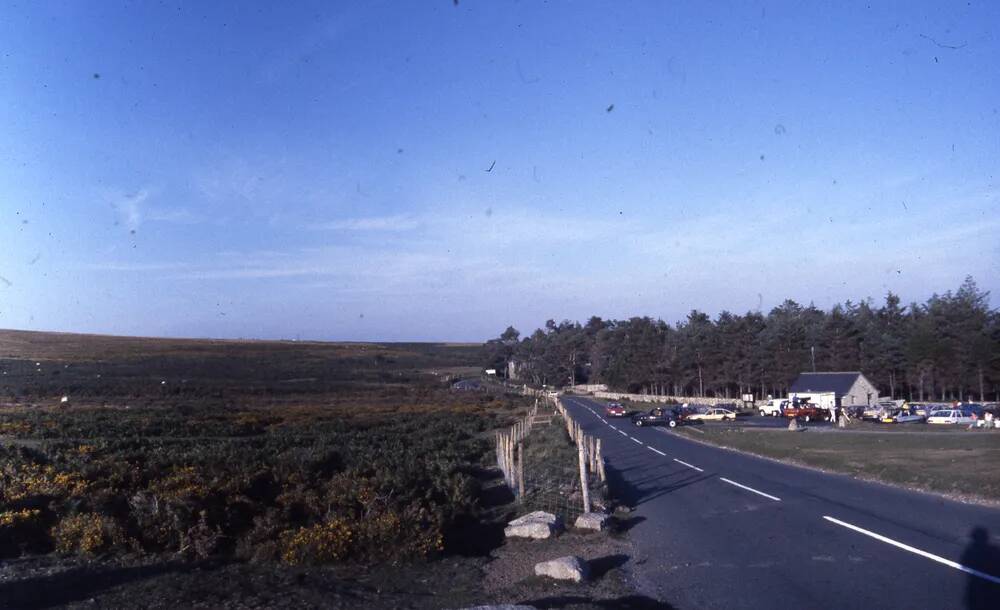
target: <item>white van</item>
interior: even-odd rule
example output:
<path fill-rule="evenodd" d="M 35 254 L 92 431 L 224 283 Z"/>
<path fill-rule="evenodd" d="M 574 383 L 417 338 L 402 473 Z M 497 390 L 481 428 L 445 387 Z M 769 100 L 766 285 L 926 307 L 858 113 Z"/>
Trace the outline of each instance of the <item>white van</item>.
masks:
<path fill-rule="evenodd" d="M 788 401 L 785 399 L 771 399 L 759 408 L 759 414 L 763 416 L 782 417 L 782 411 L 787 405 Z"/>

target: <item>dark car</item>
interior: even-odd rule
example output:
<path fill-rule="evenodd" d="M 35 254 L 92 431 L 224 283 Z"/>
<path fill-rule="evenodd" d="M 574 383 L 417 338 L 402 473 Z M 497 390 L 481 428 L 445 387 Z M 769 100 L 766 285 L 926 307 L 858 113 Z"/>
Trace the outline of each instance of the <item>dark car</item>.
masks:
<path fill-rule="evenodd" d="M 652 409 L 647 412 L 640 412 L 632 417 L 633 424 L 640 427 L 645 426 L 665 425 L 672 428 L 677 426 L 682 420 L 681 414 L 675 409 L 666 409 L 658 407 Z"/>

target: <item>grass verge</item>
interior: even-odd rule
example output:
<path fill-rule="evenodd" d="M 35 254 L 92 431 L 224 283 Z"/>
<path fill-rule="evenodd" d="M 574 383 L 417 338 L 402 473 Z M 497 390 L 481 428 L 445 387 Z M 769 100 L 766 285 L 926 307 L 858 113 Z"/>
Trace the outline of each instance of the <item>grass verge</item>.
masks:
<path fill-rule="evenodd" d="M 962 434 L 924 434 L 866 431 L 861 433 L 840 430 L 795 432 L 741 428 L 717 428 L 702 426 L 698 435 L 680 427 L 679 431 L 693 439 L 790 463 L 818 468 L 862 478 L 945 495 L 953 498 L 989 504 L 1000 503 L 1000 478 L 997 474 L 996 464 L 1000 463 L 1000 433 L 973 430 Z"/>

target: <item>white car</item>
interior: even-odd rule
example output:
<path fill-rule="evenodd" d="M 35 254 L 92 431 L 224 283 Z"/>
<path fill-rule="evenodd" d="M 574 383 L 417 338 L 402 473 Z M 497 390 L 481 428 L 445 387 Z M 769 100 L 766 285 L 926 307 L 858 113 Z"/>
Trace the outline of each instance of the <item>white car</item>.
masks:
<path fill-rule="evenodd" d="M 735 412 L 724 408 L 711 408 L 704 411 L 690 415 L 687 419 L 691 420 L 714 421 L 722 421 L 735 420 L 736 416 Z"/>
<path fill-rule="evenodd" d="M 946 409 L 932 412 L 927 419 L 927 424 L 971 424 L 977 420 L 969 414 L 960 410 Z"/>

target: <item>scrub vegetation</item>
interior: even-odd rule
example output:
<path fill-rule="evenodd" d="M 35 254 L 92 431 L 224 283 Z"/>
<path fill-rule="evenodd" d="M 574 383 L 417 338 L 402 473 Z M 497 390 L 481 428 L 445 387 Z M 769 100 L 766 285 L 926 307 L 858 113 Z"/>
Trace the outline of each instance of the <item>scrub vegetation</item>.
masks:
<path fill-rule="evenodd" d="M 450 391 L 449 377 L 431 372 L 474 362 L 477 352 L 470 346 L 171 341 L 4 332 L 0 336 L 0 436 L 0 548 L 5 556 L 52 552 L 91 556 L 132 554 L 191 558 L 224 557 L 295 565 L 428 558 L 450 551 L 459 528 L 480 518 L 483 474 L 493 456 L 492 431 L 527 410 L 528 400 L 512 396 Z"/>

